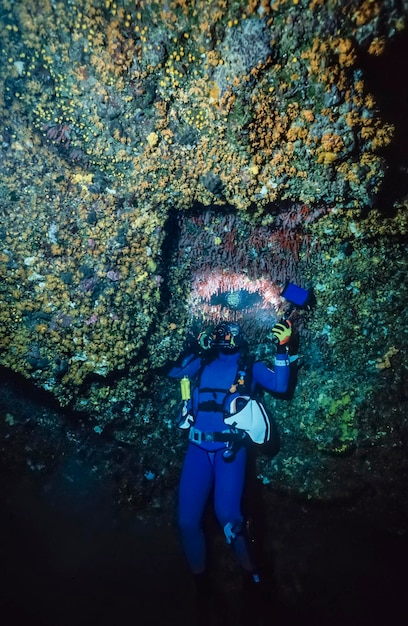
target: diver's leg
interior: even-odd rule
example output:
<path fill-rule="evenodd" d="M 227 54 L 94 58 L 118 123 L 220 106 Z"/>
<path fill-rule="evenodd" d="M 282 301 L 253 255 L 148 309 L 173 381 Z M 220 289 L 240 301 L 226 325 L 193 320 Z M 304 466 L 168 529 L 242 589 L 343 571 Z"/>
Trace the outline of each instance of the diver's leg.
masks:
<path fill-rule="evenodd" d="M 262 626 L 270 621 L 264 621 L 265 609 L 264 590 L 245 530 L 241 505 L 242 494 L 244 486 L 246 471 L 246 450 L 243 446 L 237 451 L 233 460 L 226 463 L 221 454 L 217 455 L 215 461 L 215 507 L 217 517 L 224 530 L 227 541 L 232 547 L 243 570 L 242 587 L 239 591 L 238 601 L 240 608 L 240 626 Z"/>
<path fill-rule="evenodd" d="M 180 483 L 179 496 L 179 524 L 182 546 L 192 573 L 195 592 L 196 626 L 210 626 L 212 617 L 212 597 L 208 573 L 205 568 L 206 562 L 205 540 L 202 528 L 202 518 L 204 510 L 213 482 L 213 467 L 209 453 L 195 445 L 190 444 L 184 464 Z"/>
<path fill-rule="evenodd" d="M 233 460 L 226 462 L 222 457 L 222 453 L 217 453 L 215 460 L 215 484 L 214 501 L 216 516 L 223 529 L 226 536 L 227 542 L 231 544 L 236 555 L 243 569 L 248 572 L 255 572 L 255 565 L 250 552 L 249 546 L 244 529 L 241 505 L 242 494 L 244 486 L 246 462 L 246 449 L 242 446 L 236 453 Z"/>
<path fill-rule="evenodd" d="M 186 456 L 181 477 L 179 491 L 179 526 L 181 533 L 181 541 L 188 563 L 193 574 L 199 574 L 205 570 L 206 561 L 205 548 L 205 540 L 202 528 L 202 518 L 204 510 L 213 483 L 213 468 L 208 452 L 190 443 Z"/>

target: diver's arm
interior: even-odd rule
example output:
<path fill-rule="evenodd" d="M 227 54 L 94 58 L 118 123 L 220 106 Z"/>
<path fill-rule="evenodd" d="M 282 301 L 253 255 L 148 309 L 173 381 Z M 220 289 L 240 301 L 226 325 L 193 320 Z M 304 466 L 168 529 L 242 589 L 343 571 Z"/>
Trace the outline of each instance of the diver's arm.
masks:
<path fill-rule="evenodd" d="M 260 361 L 254 363 L 252 372 L 253 382 L 259 385 L 268 391 L 278 393 L 285 393 L 287 390 L 289 385 L 290 369 L 290 363 L 289 356 L 285 353 L 276 355 L 273 369 L 269 368 L 265 363 Z"/>
<path fill-rule="evenodd" d="M 201 367 L 201 363 L 202 361 L 201 357 L 196 354 L 189 353 L 172 367 L 168 374 L 169 378 L 181 378 L 185 376 L 190 378 L 197 374 Z"/>
<path fill-rule="evenodd" d="M 286 320 L 277 323 L 272 329 L 272 333 L 276 347 L 276 354 L 273 369 L 269 368 L 265 363 L 261 362 L 254 363 L 252 372 L 254 384 L 258 384 L 268 391 L 279 393 L 285 393 L 289 385 L 290 369 L 289 344 L 292 333 L 292 325 L 290 321 Z"/>

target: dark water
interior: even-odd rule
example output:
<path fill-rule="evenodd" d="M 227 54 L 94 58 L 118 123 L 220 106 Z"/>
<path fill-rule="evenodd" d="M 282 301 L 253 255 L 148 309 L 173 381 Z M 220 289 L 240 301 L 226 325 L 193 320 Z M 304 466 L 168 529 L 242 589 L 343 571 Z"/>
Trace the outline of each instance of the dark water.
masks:
<path fill-rule="evenodd" d="M 29 480 L 20 486 L 3 511 L 1 531 L 1 558 L 3 574 L 1 609 L 3 615 L 7 615 L 7 626 L 27 625 L 38 626 L 99 625 L 133 623 L 151 625 L 166 623 L 170 610 L 175 623 L 183 623 L 191 611 L 191 602 L 175 590 L 189 587 L 189 580 L 178 547 L 177 537 L 173 528 L 136 520 L 132 522 L 115 520 L 106 502 L 101 501 L 100 497 L 68 501 L 65 510 L 57 493 L 51 504 L 48 494 L 45 498 Z M 77 509 L 82 502 L 83 512 Z"/>
<path fill-rule="evenodd" d="M 36 398 L 19 403 L 20 396 L 4 384 L 0 389 L 0 407 L 5 415 L 12 406 L 18 424 L 1 432 L 2 442 L 0 464 L 0 624 L 6 626 L 95 626 L 122 625 L 159 626 L 171 624 L 194 626 L 193 588 L 180 549 L 175 522 L 175 495 L 170 494 L 166 503 L 162 498 L 144 514 L 124 505 L 119 509 L 113 494 L 118 489 L 108 482 L 117 465 L 105 462 L 115 453 L 114 445 L 99 438 L 85 437 L 68 446 L 66 437 L 59 438 L 57 429 L 40 431 L 31 424 L 42 417 L 43 406 Z M 218 591 L 214 618 L 208 626 L 266 626 L 270 624 L 288 626 L 306 623 L 329 626 L 399 625 L 404 622 L 408 557 L 407 506 L 390 491 L 389 502 L 383 502 L 374 492 L 345 503 L 340 501 L 325 505 L 298 499 L 270 490 L 266 492 L 259 481 L 249 481 L 247 504 L 254 516 L 259 555 L 265 578 L 265 591 L 262 597 L 246 603 L 247 619 L 243 619 L 240 573 L 211 515 L 206 517 L 213 582 Z M 51 443 L 48 455 L 30 456 L 50 463 L 44 470 L 26 467 L 28 448 L 39 449 L 47 443 Z"/>
<path fill-rule="evenodd" d="M 2 582 L 0 609 L 4 626 L 104 626 L 110 624 L 138 624 L 145 626 L 172 624 L 194 626 L 194 612 L 191 583 L 179 547 L 177 533 L 167 514 L 157 511 L 149 520 L 119 519 L 112 509 L 108 493 L 93 488 L 92 478 L 87 488 L 72 480 L 73 473 L 70 467 L 64 478 L 60 475 L 45 484 L 28 476 L 19 480 L 3 503 L 0 533 Z M 291 624 L 308 623 L 334 625 L 352 625 L 401 624 L 400 612 L 405 610 L 408 546 L 405 538 L 378 529 L 360 514 L 340 515 L 336 509 L 302 505 L 286 497 L 277 499 L 275 512 L 269 519 L 269 563 L 274 562 L 275 591 L 266 591 L 262 611 L 255 608 L 247 624 Z M 227 626 L 240 626 L 239 592 L 232 593 L 228 582 L 218 595 L 225 595 L 218 623 Z"/>

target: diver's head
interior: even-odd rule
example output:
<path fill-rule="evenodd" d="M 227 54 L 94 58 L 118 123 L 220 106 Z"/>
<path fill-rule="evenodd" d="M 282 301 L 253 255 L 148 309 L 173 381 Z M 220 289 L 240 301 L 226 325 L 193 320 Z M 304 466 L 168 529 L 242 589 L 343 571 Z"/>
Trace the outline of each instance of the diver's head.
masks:
<path fill-rule="evenodd" d="M 212 334 L 211 346 L 218 348 L 222 351 L 226 351 L 227 352 L 240 350 L 246 343 L 244 336 L 240 327 L 236 322 L 220 322 L 215 328 Z"/>

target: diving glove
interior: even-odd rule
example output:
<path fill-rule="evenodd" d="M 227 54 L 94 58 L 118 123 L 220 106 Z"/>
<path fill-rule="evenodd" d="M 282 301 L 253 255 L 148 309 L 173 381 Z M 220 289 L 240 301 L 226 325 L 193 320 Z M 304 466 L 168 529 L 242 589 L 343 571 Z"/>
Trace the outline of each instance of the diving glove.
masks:
<path fill-rule="evenodd" d="M 210 349 L 212 344 L 212 338 L 211 334 L 207 331 L 202 331 L 198 336 L 197 340 L 200 347 L 205 350 Z"/>
<path fill-rule="evenodd" d="M 195 421 L 194 416 L 190 412 L 186 402 L 184 403 L 177 420 L 177 427 L 182 430 L 187 430 L 193 425 Z"/>
<path fill-rule="evenodd" d="M 179 420 L 177 423 L 177 427 L 182 430 L 187 430 L 193 425 L 195 421 L 193 416 L 189 413 L 185 414 L 187 415 L 181 415 Z"/>
<path fill-rule="evenodd" d="M 272 329 L 272 333 L 274 337 L 274 341 L 280 346 L 286 345 L 290 340 L 292 333 L 292 326 L 291 321 L 287 320 L 277 323 Z"/>

